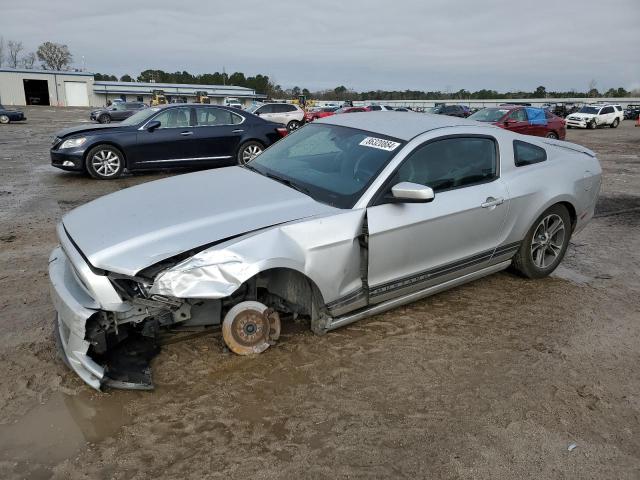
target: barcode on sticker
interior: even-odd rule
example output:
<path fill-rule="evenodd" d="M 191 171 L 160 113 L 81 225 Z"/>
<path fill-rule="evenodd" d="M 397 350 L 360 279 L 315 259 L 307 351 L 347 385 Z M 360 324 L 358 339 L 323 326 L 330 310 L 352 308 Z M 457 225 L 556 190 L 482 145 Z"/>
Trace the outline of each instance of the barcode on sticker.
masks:
<path fill-rule="evenodd" d="M 380 149 L 388 151 L 392 151 L 396 149 L 400 144 L 400 143 L 392 141 L 379 138 L 371 137 L 367 137 L 361 141 L 359 145 L 364 146 Z"/>

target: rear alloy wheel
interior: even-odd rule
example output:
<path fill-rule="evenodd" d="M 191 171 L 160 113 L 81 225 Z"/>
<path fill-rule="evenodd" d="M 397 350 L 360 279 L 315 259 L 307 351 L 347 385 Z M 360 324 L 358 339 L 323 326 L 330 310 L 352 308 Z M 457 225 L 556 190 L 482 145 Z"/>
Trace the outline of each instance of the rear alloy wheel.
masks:
<path fill-rule="evenodd" d="M 277 340 L 280 334 L 280 321 L 278 313 L 259 302 L 253 301 L 243 301 L 233 307 L 225 316 L 222 327 L 223 339 L 228 348 L 235 353 L 241 355 L 248 355 L 262 353 Z"/>
<path fill-rule="evenodd" d="M 616 118 L 612 124 L 611 123 L 610 128 L 617 128 L 619 124 L 620 123 L 618 118 Z"/>
<path fill-rule="evenodd" d="M 554 132 L 549 132 L 548 134 L 547 132 L 546 138 L 553 139 L 557 139 L 559 138 L 558 135 Z"/>
<path fill-rule="evenodd" d="M 124 158 L 121 152 L 115 147 L 108 145 L 100 145 L 90 150 L 86 158 L 86 168 L 89 174 L 94 178 L 104 180 L 118 178 L 122 173 L 124 169 Z"/>
<path fill-rule="evenodd" d="M 103 114 L 98 117 L 98 122 L 102 124 L 106 124 L 111 123 L 111 118 L 110 116 L 106 114 Z"/>
<path fill-rule="evenodd" d="M 6 124 L 10 123 L 10 118 L 6 115 L 0 115 L 0 124 Z"/>
<path fill-rule="evenodd" d="M 555 205 L 545 211 L 535 222 L 527 234 L 513 260 L 513 265 L 518 272 L 529 278 L 542 278 L 553 272 L 563 258 L 569 243 L 572 228 L 569 214 L 565 206 Z"/>
<path fill-rule="evenodd" d="M 264 148 L 260 142 L 254 141 L 250 141 L 241 145 L 238 151 L 237 157 L 237 161 L 239 165 L 245 165 L 256 157 L 263 152 Z"/>
<path fill-rule="evenodd" d="M 301 125 L 299 121 L 293 120 L 287 124 L 287 130 L 290 132 L 298 129 Z"/>

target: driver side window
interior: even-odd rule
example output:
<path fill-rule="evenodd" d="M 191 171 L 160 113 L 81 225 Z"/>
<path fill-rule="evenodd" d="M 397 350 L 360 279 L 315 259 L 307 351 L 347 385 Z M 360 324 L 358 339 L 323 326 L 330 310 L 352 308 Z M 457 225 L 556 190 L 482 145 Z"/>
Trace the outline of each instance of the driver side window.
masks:
<path fill-rule="evenodd" d="M 418 148 L 407 157 L 394 175 L 391 186 L 401 182 L 411 182 L 431 187 L 436 192 L 491 181 L 497 177 L 497 149 L 494 139 L 482 137 L 456 137 L 430 142 Z"/>
<path fill-rule="evenodd" d="M 161 124 L 160 129 L 171 128 L 182 128 L 190 126 L 190 108 L 186 107 L 180 107 L 178 108 L 170 108 L 166 109 L 155 117 L 153 120 L 159 121 Z"/>

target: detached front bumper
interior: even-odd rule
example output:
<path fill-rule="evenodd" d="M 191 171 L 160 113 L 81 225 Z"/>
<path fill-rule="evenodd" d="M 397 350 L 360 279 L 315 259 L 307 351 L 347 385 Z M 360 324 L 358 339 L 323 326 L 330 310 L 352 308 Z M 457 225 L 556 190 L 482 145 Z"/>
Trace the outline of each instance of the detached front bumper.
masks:
<path fill-rule="evenodd" d="M 90 297 L 79 283 L 68 258 L 61 247 L 54 249 L 49 259 L 50 294 L 57 313 L 55 324 L 56 334 L 59 339 L 60 352 L 66 362 L 87 384 L 99 391 L 105 375 L 104 369 L 90 358 L 88 354 L 90 343 L 85 340 L 85 326 L 88 319 L 98 312 L 96 302 Z"/>

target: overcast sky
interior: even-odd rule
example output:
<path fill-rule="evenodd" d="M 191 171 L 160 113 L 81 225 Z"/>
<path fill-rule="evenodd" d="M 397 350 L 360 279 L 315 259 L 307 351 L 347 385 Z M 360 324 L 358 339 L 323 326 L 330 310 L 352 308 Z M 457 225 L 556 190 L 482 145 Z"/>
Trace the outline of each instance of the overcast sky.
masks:
<path fill-rule="evenodd" d="M 87 70 L 120 75 L 128 73 L 135 77 L 144 68 L 201 73 L 219 71 L 267 74 L 285 88 L 295 86 L 315 90 L 343 85 L 357 90 L 384 89 L 449 90 L 490 88 L 502 91 L 519 89 L 532 90 L 542 84 L 549 90 L 586 90 L 592 78 L 600 91 L 611 87 L 640 88 L 640 0 L 358 0 L 227 0 L 223 1 L 155 0 L 0 0 L 0 34 L 6 39 L 21 40 L 28 50 L 35 50 L 41 42 L 51 41 L 68 44 L 77 66 L 81 66 L 84 55 Z"/>

